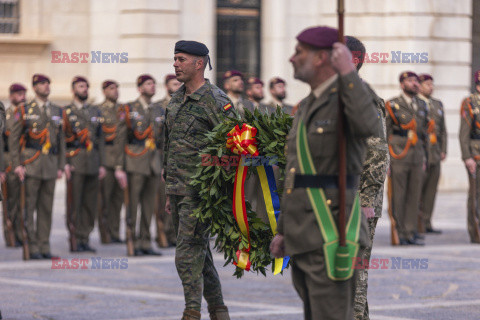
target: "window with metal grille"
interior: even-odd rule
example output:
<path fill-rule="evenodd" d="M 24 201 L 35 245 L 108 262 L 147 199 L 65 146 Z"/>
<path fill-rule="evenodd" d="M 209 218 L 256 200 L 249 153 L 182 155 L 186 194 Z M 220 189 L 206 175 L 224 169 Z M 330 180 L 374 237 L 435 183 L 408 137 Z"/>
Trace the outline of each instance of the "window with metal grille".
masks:
<path fill-rule="evenodd" d="M 260 28 L 261 24 L 260 20 L 261 0 L 217 0 L 217 51 L 216 72 L 217 83 L 221 84 L 223 73 L 232 69 L 239 70 L 247 76 L 260 76 L 261 65 L 260 64 L 261 51 L 260 40 L 261 32 Z"/>
<path fill-rule="evenodd" d="M 19 22 L 20 18 L 19 9 L 19 0 L 0 0 L 0 34 L 5 33 L 19 33 Z"/>

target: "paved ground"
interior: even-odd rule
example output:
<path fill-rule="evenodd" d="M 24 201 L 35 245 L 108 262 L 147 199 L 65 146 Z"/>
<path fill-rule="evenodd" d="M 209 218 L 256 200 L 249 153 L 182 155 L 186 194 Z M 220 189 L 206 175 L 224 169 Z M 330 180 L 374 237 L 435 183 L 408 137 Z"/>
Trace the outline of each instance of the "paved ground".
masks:
<path fill-rule="evenodd" d="M 162 250 L 164 256 L 156 258 L 129 258 L 124 261 L 126 250 L 123 245 L 100 246 L 96 229 L 93 234 L 91 242 L 98 250 L 96 255 L 87 254 L 73 255 L 68 252 L 67 234 L 64 225 L 64 209 L 63 186 L 59 185 L 57 189 L 52 237 L 52 253 L 68 259 L 77 258 L 89 260 L 87 270 L 62 270 L 52 269 L 52 261 L 21 261 L 21 249 L 7 249 L 0 238 L 0 308 L 4 319 L 73 319 L 95 319 L 178 320 L 183 309 L 183 293 L 174 265 L 174 249 Z M 439 197 L 434 223 L 436 227 L 444 230 L 442 235 L 428 237 L 424 248 L 389 247 L 389 223 L 386 215 L 379 223 L 373 258 L 389 260 L 387 269 L 371 270 L 369 295 L 371 318 L 381 320 L 436 319 L 480 319 L 480 247 L 469 244 L 466 228 L 465 194 L 457 193 L 442 193 Z M 222 256 L 216 254 L 215 259 L 221 278 L 225 297 L 233 319 L 302 319 L 301 304 L 292 286 L 289 271 L 283 276 L 270 275 L 266 277 L 249 274 L 240 281 L 231 276 L 233 270 L 231 266 L 223 267 Z M 104 259 L 117 259 L 125 269 L 92 269 L 92 257 Z M 426 259 L 420 265 L 425 269 L 393 269 L 392 259 L 411 264 L 411 259 Z M 208 315 L 204 313 L 203 318 L 208 319 Z"/>

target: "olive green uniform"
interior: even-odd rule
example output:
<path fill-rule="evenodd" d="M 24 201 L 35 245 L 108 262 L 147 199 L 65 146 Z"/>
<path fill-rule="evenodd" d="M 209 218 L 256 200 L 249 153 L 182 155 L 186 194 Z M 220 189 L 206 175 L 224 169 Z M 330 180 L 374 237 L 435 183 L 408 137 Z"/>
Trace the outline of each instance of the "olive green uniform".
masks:
<path fill-rule="evenodd" d="M 463 100 L 461 110 L 461 120 L 459 136 L 460 144 L 462 155 L 462 160 L 466 160 L 472 158 L 476 161 L 476 174 L 472 175 L 467 171 L 469 178 L 469 190 L 467 207 L 468 209 L 467 220 L 469 236 L 472 243 L 480 243 L 480 212 L 479 208 L 480 194 L 480 176 L 479 172 L 480 160 L 480 101 L 480 94 L 475 93 Z"/>
<path fill-rule="evenodd" d="M 11 163 L 11 159 L 9 151 L 8 141 L 12 127 L 16 120 L 15 117 L 15 106 L 11 106 L 7 109 L 6 114 L 5 129 L 2 134 L 1 146 L 2 154 L 2 165 L 1 170 L 6 174 L 7 198 L 2 200 L 7 202 L 7 211 L 13 226 L 15 240 L 20 243 L 22 242 L 22 227 L 19 216 L 20 186 L 19 181 L 13 171 Z M 7 238 L 6 227 L 5 225 L 6 221 L 4 221 L 4 234 L 7 245 L 8 243 Z"/>
<path fill-rule="evenodd" d="M 65 134 L 67 163 L 74 168 L 71 175 L 73 190 L 73 207 L 76 213 L 75 228 L 76 238 L 79 245 L 88 245 L 89 236 L 93 229 L 98 208 L 99 180 L 99 168 L 105 164 L 105 152 L 104 148 L 105 144 L 102 129 L 103 118 L 100 109 L 96 106 L 74 102 L 64 108 L 64 128 Z"/>
<path fill-rule="evenodd" d="M 105 161 L 104 165 L 106 170 L 106 175 L 101 184 L 102 203 L 98 218 L 99 222 L 99 226 L 103 224 L 104 232 L 107 232 L 107 239 L 120 239 L 119 233 L 120 225 L 120 215 L 123 202 L 123 191 L 115 177 L 115 170 L 117 167 L 122 168 L 119 163 L 118 158 L 122 152 L 118 137 L 118 125 L 119 121 L 118 116 L 120 105 L 106 100 L 99 107 L 104 119 L 102 126 L 105 142 Z"/>
<path fill-rule="evenodd" d="M 164 227 L 164 232 L 166 236 L 169 245 L 176 245 L 176 235 L 171 214 L 167 214 L 165 210 L 166 198 L 166 194 L 165 181 L 162 177 L 159 181 L 158 204 L 159 206 L 158 211 L 159 217 L 163 223 Z M 156 103 L 162 107 L 165 113 L 168 105 L 172 97 L 166 97 Z M 159 230 L 157 228 L 157 242 L 160 242 L 159 234 Z M 164 136 L 162 134 L 161 139 L 164 139 Z"/>
<path fill-rule="evenodd" d="M 162 169 L 163 147 L 161 138 L 165 117 L 163 108 L 157 104 L 148 104 L 141 97 L 136 100 L 125 105 L 119 115 L 122 120 L 120 124 L 120 144 L 124 150 L 120 160 L 128 176 L 128 186 L 131 217 L 127 217 L 128 222 L 132 228 L 136 250 L 151 250 L 150 224 L 157 205 L 156 201 L 160 176 Z M 139 232 L 136 231 L 138 206 L 140 207 Z"/>
<path fill-rule="evenodd" d="M 277 101 L 273 100 L 269 103 L 269 107 L 273 110 L 275 111 L 278 105 L 279 106 L 281 107 L 283 112 L 287 114 L 291 115 L 293 108 L 293 106 L 292 105 Z"/>
<path fill-rule="evenodd" d="M 28 237 L 30 254 L 50 254 L 49 240 L 51 228 L 54 193 L 58 170 L 63 170 L 65 163 L 65 146 L 62 116 L 62 109 L 48 101 L 45 103 L 34 100 L 25 106 L 18 108 L 15 114 L 15 119 L 19 118 L 13 125 L 8 142 L 13 169 L 23 164 L 26 169 L 26 176 L 24 181 L 26 201 L 26 215 L 25 220 Z M 33 217 L 36 211 L 36 219 Z M 24 144 L 20 145 L 22 139 Z"/>
<path fill-rule="evenodd" d="M 441 157 L 442 153 L 446 155 L 447 151 L 447 133 L 445 123 L 444 109 L 441 101 L 433 98 L 426 98 L 420 95 L 418 96 L 427 103 L 428 111 L 428 117 L 432 127 L 428 132 L 427 143 L 428 160 L 423 187 L 421 201 L 421 212 L 423 216 L 423 226 L 428 229 L 432 229 L 432 224 L 431 222 L 440 173 L 441 173 Z"/>
<path fill-rule="evenodd" d="M 427 114 L 426 105 L 424 101 L 416 97 L 409 99 L 403 92 L 400 96 L 389 100 L 386 104 L 387 113 L 386 115 L 387 137 L 390 149 L 391 163 L 392 195 L 393 193 L 392 206 L 392 210 L 396 223 L 398 233 L 400 240 L 410 241 L 414 240 L 417 229 L 421 195 L 424 175 L 423 168 L 426 160 Z M 405 129 L 414 119 L 417 126 Z M 413 144 L 416 134 L 417 142 Z"/>
<path fill-rule="evenodd" d="M 372 96 L 370 95 L 355 71 L 343 76 L 333 76 L 317 88 L 301 103 L 287 139 L 287 158 L 285 187 L 281 205 L 282 209 L 278 224 L 278 232 L 284 236 L 285 252 L 292 258 L 292 276 L 294 285 L 304 304 L 305 319 L 352 319 L 355 288 L 355 275 L 347 281 L 334 281 L 327 277 L 324 253 L 322 247 L 324 242 L 306 190 L 309 186 L 300 173 L 296 142 L 299 119 L 305 124 L 313 164 L 318 175 L 315 180 L 321 185 L 327 198 L 327 202 L 334 218 L 338 215 L 338 143 L 337 130 L 338 108 L 338 95 L 339 89 L 345 105 L 346 124 L 349 129 L 346 133 L 347 161 L 346 219 L 348 220 L 356 193 L 366 147 L 364 138 L 377 134 L 380 125 Z M 359 243 L 362 248 L 369 245 L 367 220 L 362 214 L 361 221 Z"/>
<path fill-rule="evenodd" d="M 361 206 L 367 208 L 374 208 L 375 213 L 375 217 L 368 219 L 370 244 L 365 249 L 362 256 L 363 261 L 370 260 L 376 226 L 382 212 L 384 184 L 389 163 L 389 158 L 388 145 L 386 139 L 385 112 L 385 105 L 383 100 L 367 85 L 370 93 L 373 97 L 376 103 L 378 117 L 382 124 L 378 133 L 366 139 L 367 147 L 366 157 L 363 165 L 363 169 L 360 178 L 360 185 L 359 189 Z M 356 282 L 356 288 L 354 308 L 354 320 L 369 320 L 369 312 L 367 300 L 368 278 L 368 268 L 362 268 L 358 270 Z"/>
<path fill-rule="evenodd" d="M 231 103 L 224 92 L 206 80 L 205 84 L 192 94 L 185 96 L 185 85 L 174 93 L 167 109 L 165 137 L 165 153 L 166 193 L 170 200 L 171 210 L 177 237 L 177 243 L 175 259 L 176 267 L 183 285 L 186 306 L 186 310 L 200 311 L 202 294 L 208 303 L 209 309 L 224 305 L 220 281 L 214 265 L 209 245 L 209 222 L 201 222 L 196 218 L 192 214 L 198 203 L 196 199 L 198 196 L 189 184 L 193 175 L 197 169 L 197 165 L 201 162 L 201 152 L 206 146 L 205 135 L 223 120 L 223 114 L 228 113 L 232 116 L 231 111 L 225 111 L 224 107 Z"/>

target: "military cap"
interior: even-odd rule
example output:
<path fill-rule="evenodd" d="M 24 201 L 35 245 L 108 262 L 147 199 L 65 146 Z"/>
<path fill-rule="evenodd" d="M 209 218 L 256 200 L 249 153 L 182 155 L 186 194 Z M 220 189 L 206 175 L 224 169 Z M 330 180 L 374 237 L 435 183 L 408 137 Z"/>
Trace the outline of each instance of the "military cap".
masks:
<path fill-rule="evenodd" d="M 15 92 L 21 91 L 25 91 L 27 90 L 26 87 L 19 83 L 16 83 L 12 84 L 9 88 L 10 95 L 11 94 Z"/>
<path fill-rule="evenodd" d="M 480 84 L 480 70 L 479 70 L 475 72 L 475 77 L 474 75 L 475 84 Z"/>
<path fill-rule="evenodd" d="M 116 81 L 112 80 L 105 80 L 102 84 L 102 89 L 106 89 L 108 87 L 113 84 L 117 86 L 118 88 L 119 84 Z"/>
<path fill-rule="evenodd" d="M 205 44 L 199 42 L 193 41 L 179 40 L 175 45 L 174 54 L 181 53 L 185 53 L 194 55 L 199 56 L 204 56 L 208 55 L 209 51 Z"/>
<path fill-rule="evenodd" d="M 419 82 L 423 82 L 428 80 L 432 80 L 433 82 L 433 77 L 429 74 L 420 74 L 418 77 Z"/>
<path fill-rule="evenodd" d="M 223 76 L 223 80 L 226 80 L 232 77 L 237 76 L 243 77 L 243 75 L 240 71 L 236 70 L 229 70 L 225 72 Z"/>
<path fill-rule="evenodd" d="M 325 26 L 320 26 L 316 27 L 313 27 L 306 29 L 299 34 L 296 39 L 301 42 L 319 49 L 327 49 L 332 48 L 333 44 L 338 41 L 338 31 L 337 29 Z"/>
<path fill-rule="evenodd" d="M 263 86 L 264 84 L 262 80 L 256 77 L 250 77 L 247 81 L 247 83 L 251 85 L 256 84 L 261 84 Z"/>
<path fill-rule="evenodd" d="M 139 76 L 138 75 L 137 82 L 137 87 L 140 87 L 144 82 L 148 80 L 152 80 L 154 83 L 156 82 L 154 78 L 151 75 L 147 74 L 143 74 Z"/>
<path fill-rule="evenodd" d="M 416 73 L 409 71 L 404 71 L 406 72 L 402 72 L 399 77 L 399 82 L 403 82 L 403 80 L 406 80 L 404 79 L 411 77 L 415 77 L 418 81 L 418 75 Z"/>
<path fill-rule="evenodd" d="M 279 77 L 275 77 L 271 79 L 269 84 L 270 88 L 273 88 L 274 85 L 281 83 L 286 84 L 286 81 L 283 79 Z"/>
<path fill-rule="evenodd" d="M 75 83 L 80 82 L 84 82 L 88 85 L 86 86 L 89 87 L 89 84 L 86 78 L 81 76 L 75 76 L 72 81 L 72 88 L 75 84 Z"/>
<path fill-rule="evenodd" d="M 165 76 L 165 84 L 166 84 L 171 80 L 176 79 L 176 75 L 174 74 L 169 74 Z"/>
<path fill-rule="evenodd" d="M 50 83 L 50 79 L 46 76 L 42 74 L 37 74 L 39 73 L 35 74 L 34 74 L 32 78 L 32 86 L 34 86 L 38 83 L 46 82 Z"/>

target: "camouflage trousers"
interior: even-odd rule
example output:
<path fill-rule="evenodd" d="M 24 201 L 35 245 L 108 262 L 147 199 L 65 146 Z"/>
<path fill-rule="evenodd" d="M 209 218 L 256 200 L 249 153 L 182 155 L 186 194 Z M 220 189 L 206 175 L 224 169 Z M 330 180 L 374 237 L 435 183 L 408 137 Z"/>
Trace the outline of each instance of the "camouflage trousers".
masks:
<path fill-rule="evenodd" d="M 354 320 L 369 320 L 369 314 L 367 298 L 368 280 L 368 268 L 362 268 L 357 270 L 356 277 L 356 286 L 354 304 Z M 370 260 L 373 242 L 373 239 L 375 234 L 375 230 L 379 217 L 374 217 L 376 218 L 368 219 L 369 231 L 370 245 L 365 248 L 361 256 L 363 261 Z"/>
<path fill-rule="evenodd" d="M 170 201 L 170 205 L 175 231 L 177 235 L 177 242 L 175 258 L 176 268 L 183 285 L 185 300 L 185 309 L 201 311 L 202 294 L 210 307 L 224 305 L 220 281 L 218 274 L 214 266 L 212 255 L 209 245 L 209 236 L 208 229 L 209 223 L 203 223 L 191 215 L 196 207 L 196 201 L 190 196 L 169 195 Z"/>

